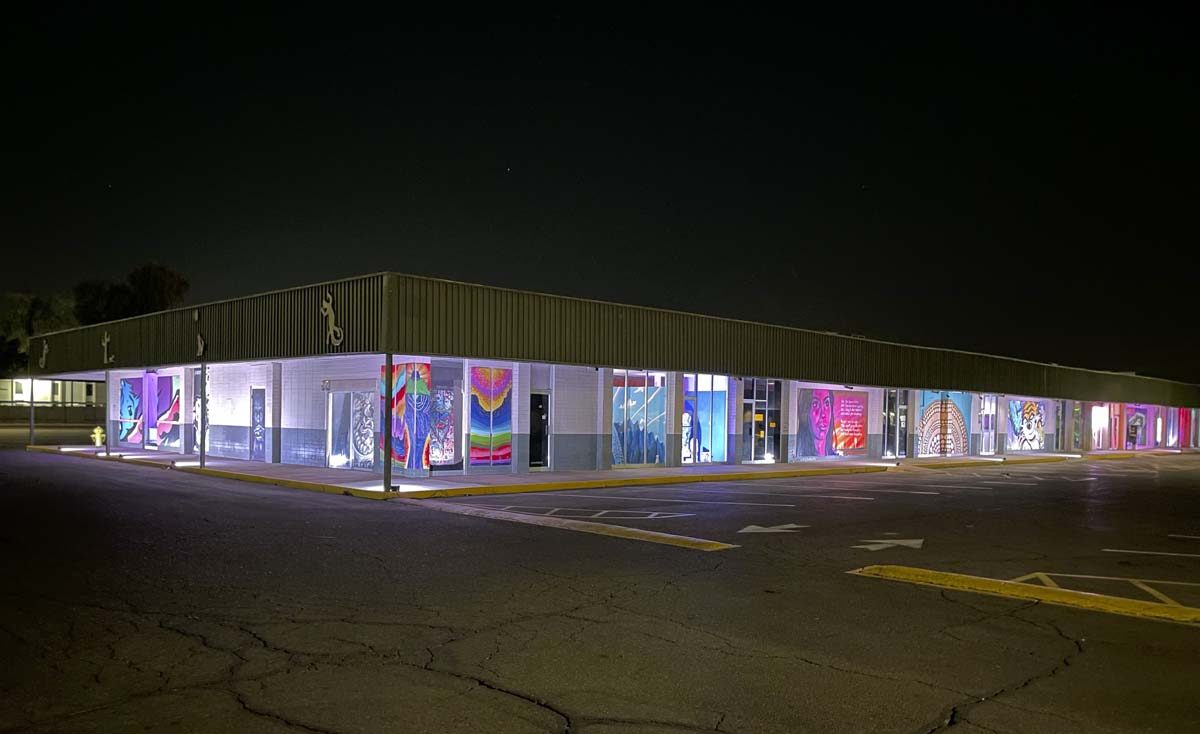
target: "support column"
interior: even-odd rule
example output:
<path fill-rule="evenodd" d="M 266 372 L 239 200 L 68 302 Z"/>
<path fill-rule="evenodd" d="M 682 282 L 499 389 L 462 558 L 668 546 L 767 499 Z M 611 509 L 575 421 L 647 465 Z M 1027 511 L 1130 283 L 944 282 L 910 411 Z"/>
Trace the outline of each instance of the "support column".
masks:
<path fill-rule="evenodd" d="M 393 437 L 392 432 L 392 397 L 394 386 L 393 363 L 393 356 L 390 351 L 385 354 L 384 384 L 382 428 L 384 438 L 383 445 L 383 484 L 386 491 L 393 491 L 392 474 Z"/>
<path fill-rule="evenodd" d="M 282 363 L 276 362 L 271 364 L 271 446 L 270 463 L 281 463 L 282 423 Z"/>
<path fill-rule="evenodd" d="M 613 370 L 609 368 L 597 368 L 597 417 L 596 434 L 597 438 L 596 449 L 596 468 L 602 470 L 612 469 L 613 418 L 612 391 Z"/>
<path fill-rule="evenodd" d="M 793 433 L 796 429 L 792 420 L 793 389 L 795 385 L 795 380 L 780 380 L 781 393 L 779 397 L 780 413 L 780 423 L 779 430 L 780 442 L 779 455 L 776 459 L 776 463 L 788 463 L 791 459 L 791 448 L 793 440 Z"/>
<path fill-rule="evenodd" d="M 682 465 L 682 428 L 681 424 L 684 404 L 684 378 L 682 372 L 667 372 L 667 403 L 665 451 L 665 467 L 678 467 Z"/>
<path fill-rule="evenodd" d="M 28 445 L 34 445 L 36 440 L 35 427 L 35 416 L 34 381 L 32 371 L 32 356 L 30 356 L 30 363 L 28 371 L 30 385 L 29 392 L 30 407 L 29 414 L 29 430 Z"/>
<path fill-rule="evenodd" d="M 200 468 L 206 467 L 206 450 L 208 423 L 208 387 L 207 362 L 201 362 L 201 376 L 200 383 L 201 401 L 200 434 L 198 440 Z"/>
<path fill-rule="evenodd" d="M 744 379 L 731 377 L 729 382 L 730 388 L 728 395 L 727 416 L 727 464 L 740 464 L 742 460 L 742 442 L 743 418 L 742 414 L 744 383 Z"/>
<path fill-rule="evenodd" d="M 109 457 L 112 440 L 112 427 L 110 419 L 110 412 L 112 403 L 111 386 L 111 371 L 106 369 L 105 372 L 105 393 L 104 416 L 103 424 L 105 428 L 104 436 L 105 438 L 105 456 Z"/>

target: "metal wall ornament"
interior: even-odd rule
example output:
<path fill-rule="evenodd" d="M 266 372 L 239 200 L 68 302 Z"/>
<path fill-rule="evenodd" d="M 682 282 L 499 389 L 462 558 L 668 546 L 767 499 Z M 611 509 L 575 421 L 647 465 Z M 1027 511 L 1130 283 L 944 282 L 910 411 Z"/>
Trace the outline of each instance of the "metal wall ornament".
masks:
<path fill-rule="evenodd" d="M 193 321 L 197 326 L 196 338 L 197 344 L 196 357 L 198 358 L 203 357 L 206 345 L 206 342 L 203 336 L 200 332 L 198 323 L 199 317 L 198 310 L 194 308 L 192 316 Z"/>
<path fill-rule="evenodd" d="M 45 369 L 46 365 L 47 358 L 49 351 L 49 345 L 47 341 L 43 339 L 42 350 L 38 363 L 40 369 Z"/>
<path fill-rule="evenodd" d="M 103 352 L 102 363 L 105 364 L 110 364 L 115 362 L 115 355 L 110 354 L 108 348 L 111 340 L 107 331 L 105 331 L 101 340 L 101 344 Z"/>
<path fill-rule="evenodd" d="M 342 329 L 336 324 L 336 314 L 333 308 L 333 297 L 331 292 L 327 292 L 324 296 L 320 310 L 320 314 L 324 317 L 326 324 L 326 343 L 333 347 L 338 347 L 342 344 L 344 335 Z"/>

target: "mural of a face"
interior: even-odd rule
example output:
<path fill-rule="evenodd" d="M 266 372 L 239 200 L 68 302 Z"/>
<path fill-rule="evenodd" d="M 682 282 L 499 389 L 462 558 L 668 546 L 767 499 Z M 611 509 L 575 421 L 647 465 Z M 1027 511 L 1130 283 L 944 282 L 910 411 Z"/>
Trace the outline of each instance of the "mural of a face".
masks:
<path fill-rule="evenodd" d="M 833 398 L 831 392 L 827 390 L 813 390 L 809 407 L 809 423 L 815 446 L 819 449 L 826 445 L 826 439 L 832 420 L 832 410 Z"/>

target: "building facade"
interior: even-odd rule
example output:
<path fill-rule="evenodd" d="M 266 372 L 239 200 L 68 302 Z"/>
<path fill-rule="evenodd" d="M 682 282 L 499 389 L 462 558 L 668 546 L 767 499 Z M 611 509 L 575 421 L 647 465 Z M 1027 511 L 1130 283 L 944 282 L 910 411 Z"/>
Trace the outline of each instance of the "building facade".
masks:
<path fill-rule="evenodd" d="M 34 378 L 63 381 L 104 381 L 110 446 L 408 476 L 742 463 L 770 463 L 1051 451 L 1134 450 L 1196 447 L 1200 442 L 1200 386 L 1184 383 L 689 314 L 386 273 L 252 296 L 36 336 Z"/>

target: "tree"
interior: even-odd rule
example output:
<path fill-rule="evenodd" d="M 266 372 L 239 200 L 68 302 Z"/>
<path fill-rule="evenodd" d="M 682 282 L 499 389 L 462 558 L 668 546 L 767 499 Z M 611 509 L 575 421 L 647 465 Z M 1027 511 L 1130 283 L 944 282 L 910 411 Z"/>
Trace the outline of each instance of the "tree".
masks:
<path fill-rule="evenodd" d="M 123 282 L 93 280 L 81 282 L 74 287 L 74 313 L 80 324 L 91 324 L 131 317 L 182 306 L 190 284 L 184 276 L 171 268 L 155 263 L 149 263 L 133 269 Z"/>
<path fill-rule="evenodd" d="M 72 327 L 78 324 L 73 315 L 73 301 L 68 294 L 55 294 L 45 296 L 22 293 L 5 293 L 0 296 L 0 375 L 24 375 L 28 362 L 29 342 L 31 335 L 50 332 Z"/>

